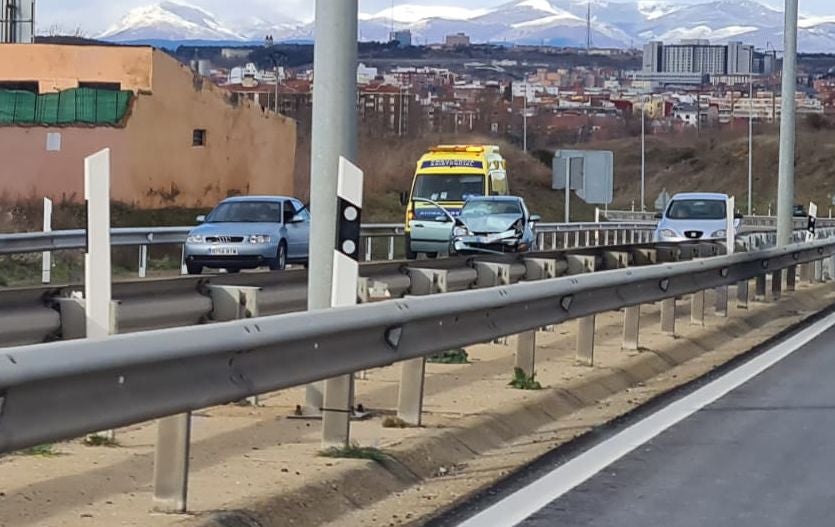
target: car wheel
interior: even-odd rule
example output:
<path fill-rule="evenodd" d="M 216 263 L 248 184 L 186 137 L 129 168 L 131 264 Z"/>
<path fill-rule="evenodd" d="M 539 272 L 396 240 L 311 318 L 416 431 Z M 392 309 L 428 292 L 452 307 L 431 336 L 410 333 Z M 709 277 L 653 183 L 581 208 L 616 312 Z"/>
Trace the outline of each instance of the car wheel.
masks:
<path fill-rule="evenodd" d="M 410 235 L 406 234 L 405 239 L 405 247 L 406 259 L 411 260 L 416 260 L 418 256 L 416 252 L 412 251 L 411 246 L 411 240 Z"/>
<path fill-rule="evenodd" d="M 203 265 L 196 264 L 192 264 L 186 263 L 187 273 L 190 275 L 198 275 L 202 274 L 203 270 Z"/>
<path fill-rule="evenodd" d="M 281 241 L 278 247 L 276 257 L 269 262 L 269 266 L 270 270 L 275 271 L 283 270 L 286 268 L 287 258 L 287 249 L 285 241 Z"/>

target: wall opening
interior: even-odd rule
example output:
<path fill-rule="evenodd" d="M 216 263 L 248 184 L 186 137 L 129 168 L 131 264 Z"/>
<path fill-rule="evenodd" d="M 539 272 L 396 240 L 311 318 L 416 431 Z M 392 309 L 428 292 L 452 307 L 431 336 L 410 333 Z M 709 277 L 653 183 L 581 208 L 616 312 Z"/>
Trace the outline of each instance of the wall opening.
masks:
<path fill-rule="evenodd" d="M 206 129 L 193 129 L 192 146 L 195 147 L 202 147 L 206 146 Z"/>

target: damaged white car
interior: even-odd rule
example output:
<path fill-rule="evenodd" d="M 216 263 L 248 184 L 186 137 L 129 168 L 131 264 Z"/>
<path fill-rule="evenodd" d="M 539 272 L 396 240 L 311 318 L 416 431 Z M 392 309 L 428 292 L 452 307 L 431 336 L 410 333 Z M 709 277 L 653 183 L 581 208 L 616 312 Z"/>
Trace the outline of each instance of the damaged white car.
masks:
<path fill-rule="evenodd" d="M 536 250 L 536 224 L 541 221 L 540 216 L 530 214 L 522 198 L 513 196 L 491 196 L 472 198 L 466 202 L 459 216 L 454 219 L 455 225 L 452 230 L 451 250 L 452 254 L 465 254 L 486 253 L 491 254 L 522 253 Z"/>

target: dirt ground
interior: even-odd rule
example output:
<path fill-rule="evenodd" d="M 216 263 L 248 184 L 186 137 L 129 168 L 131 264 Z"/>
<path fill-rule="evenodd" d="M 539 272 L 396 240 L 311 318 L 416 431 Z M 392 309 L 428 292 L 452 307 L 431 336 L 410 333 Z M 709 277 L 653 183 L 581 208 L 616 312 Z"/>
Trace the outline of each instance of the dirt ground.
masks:
<path fill-rule="evenodd" d="M 508 387 L 513 365 L 513 343 L 470 347 L 471 365 L 427 365 L 424 427 L 396 429 L 382 427 L 382 420 L 396 409 L 399 366 L 372 371 L 357 381 L 357 401 L 373 411 L 375 417 L 352 424 L 353 439 L 362 445 L 380 448 L 391 457 L 383 462 L 319 457 L 320 422 L 287 418 L 303 399 L 303 388 L 263 396 L 261 407 L 222 406 L 194 413 L 188 515 L 151 514 L 155 424 L 149 423 L 117 431 L 118 447 L 89 447 L 77 440 L 32 452 L 0 458 L 0 527 L 146 526 L 150 527 L 330 525 L 420 525 L 430 516 L 503 477 L 556 446 L 633 409 L 650 398 L 701 375 L 832 304 L 835 290 L 832 284 L 805 285 L 776 303 L 752 303 L 747 311 L 732 305 L 729 319 L 717 318 L 710 309 L 706 327 L 690 325 L 688 298 L 679 302 L 677 336 L 660 334 L 658 306 L 643 307 L 641 352 L 621 351 L 622 312 L 598 316 L 594 368 L 578 365 L 574 358 L 576 321 L 537 334 L 537 378 L 545 388 L 540 391 L 520 391 Z"/>

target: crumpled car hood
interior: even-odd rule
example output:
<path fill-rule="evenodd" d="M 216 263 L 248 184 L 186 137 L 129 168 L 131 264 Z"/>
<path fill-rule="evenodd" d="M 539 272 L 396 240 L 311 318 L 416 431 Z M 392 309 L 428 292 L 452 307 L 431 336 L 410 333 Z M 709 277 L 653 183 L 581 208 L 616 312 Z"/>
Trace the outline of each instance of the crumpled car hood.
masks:
<path fill-rule="evenodd" d="M 481 234 L 502 233 L 506 231 L 512 230 L 514 224 L 521 219 L 521 215 L 515 214 L 502 214 L 498 215 L 489 215 L 467 218 L 461 218 L 472 233 Z"/>

